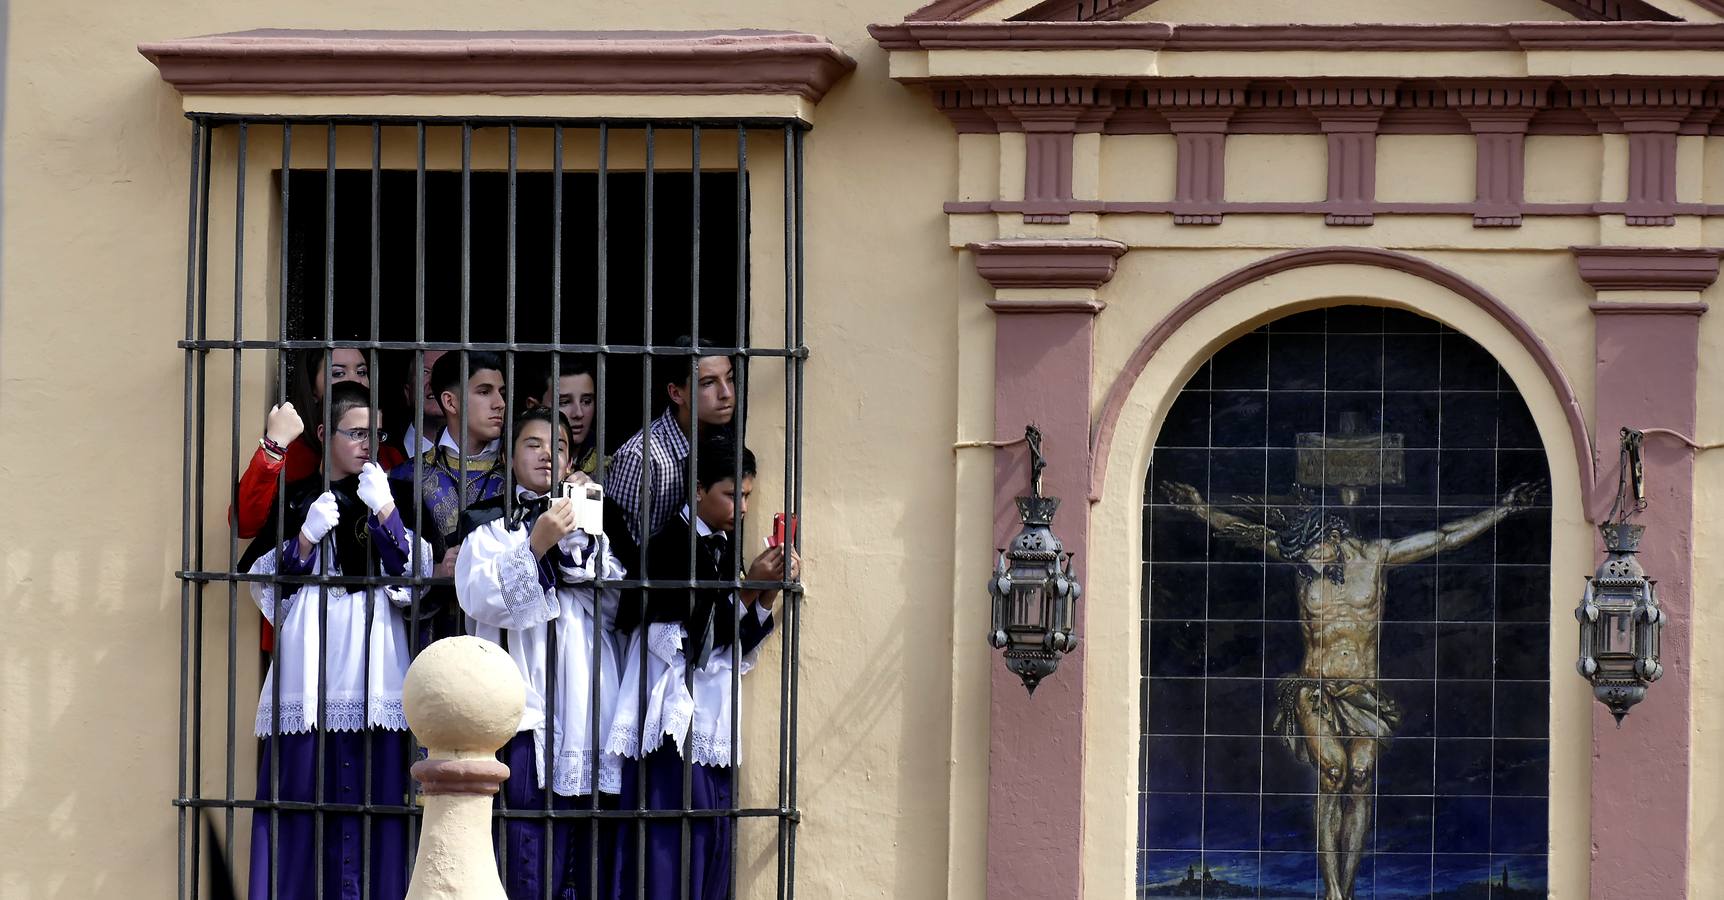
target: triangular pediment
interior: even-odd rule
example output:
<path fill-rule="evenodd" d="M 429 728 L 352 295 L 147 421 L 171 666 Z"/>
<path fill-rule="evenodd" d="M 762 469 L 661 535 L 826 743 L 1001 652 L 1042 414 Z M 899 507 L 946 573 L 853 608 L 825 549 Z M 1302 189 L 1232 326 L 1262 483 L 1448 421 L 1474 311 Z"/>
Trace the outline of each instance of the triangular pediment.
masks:
<path fill-rule="evenodd" d="M 1129 21 L 1220 24 L 1492 24 L 1549 21 L 1682 21 L 1681 4 L 1656 0 L 1392 0 L 1132 0 L 935 0 L 906 17 L 912 21 Z"/>

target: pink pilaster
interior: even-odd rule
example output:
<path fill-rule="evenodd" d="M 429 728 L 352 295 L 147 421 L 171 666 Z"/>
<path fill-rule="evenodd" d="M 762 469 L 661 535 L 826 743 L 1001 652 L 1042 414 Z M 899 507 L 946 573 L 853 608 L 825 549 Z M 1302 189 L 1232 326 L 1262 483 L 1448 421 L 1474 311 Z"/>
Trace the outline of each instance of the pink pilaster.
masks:
<path fill-rule="evenodd" d="M 987 896 L 991 897 L 1034 897 L 1040 900 L 1077 900 L 1081 891 L 1084 717 L 1084 657 L 1081 645 L 1030 696 L 1019 679 L 996 660 L 991 679 Z M 1010 439 L 1031 423 L 1041 429 L 1047 464 L 1043 492 L 1063 500 L 1052 527 L 1074 556 L 1073 569 L 1081 583 L 1087 579 L 1090 394 L 1095 317 L 1103 304 L 1053 297 L 1000 300 L 988 304 L 996 313 L 995 434 Z M 1097 287 L 1109 280 L 1125 247 L 1111 240 L 996 241 L 972 246 L 979 272 L 996 288 L 1026 291 Z M 1004 546 L 1021 528 L 1013 499 L 1030 491 L 1028 450 L 1019 445 L 997 451 L 993 516 L 996 546 Z M 1084 634 L 1085 609 L 1080 601 L 1076 619 L 1078 634 Z"/>
<path fill-rule="evenodd" d="M 1663 634 L 1664 675 L 1618 729 L 1602 704 L 1593 707 L 1593 749 L 1591 897 L 1654 897 L 1678 900 L 1687 896 L 1692 607 L 1693 452 L 1682 442 L 1656 436 L 1647 439 L 1644 452 L 1648 507 L 1638 520 L 1647 527 L 1640 561 L 1655 580 L 1668 621 Z M 1719 275 L 1719 250 L 1588 247 L 1574 250 L 1581 275 L 1594 289 L 1612 291 L 1695 291 L 1695 303 L 1597 302 L 1591 305 L 1595 316 L 1596 429 L 1601 487 L 1607 492 L 1617 480 L 1616 450 L 1620 428 L 1664 428 L 1692 436 L 1697 423 L 1698 322 L 1706 309 L 1697 295 Z"/>

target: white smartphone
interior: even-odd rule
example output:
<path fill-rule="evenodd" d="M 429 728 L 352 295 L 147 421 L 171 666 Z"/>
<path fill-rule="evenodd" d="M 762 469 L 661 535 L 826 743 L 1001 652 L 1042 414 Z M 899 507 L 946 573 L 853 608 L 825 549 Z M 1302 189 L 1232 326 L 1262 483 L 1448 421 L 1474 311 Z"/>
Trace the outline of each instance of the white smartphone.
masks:
<path fill-rule="evenodd" d="M 594 482 L 579 484 L 564 482 L 562 486 L 561 495 L 572 500 L 574 507 L 575 528 L 596 537 L 603 534 L 603 512 L 604 490 L 601 484 Z"/>

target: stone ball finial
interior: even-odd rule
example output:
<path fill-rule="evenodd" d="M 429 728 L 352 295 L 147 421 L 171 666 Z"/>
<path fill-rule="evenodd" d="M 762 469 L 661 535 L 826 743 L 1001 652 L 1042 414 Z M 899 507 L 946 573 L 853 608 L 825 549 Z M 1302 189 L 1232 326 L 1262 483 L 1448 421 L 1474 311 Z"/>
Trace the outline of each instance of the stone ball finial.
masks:
<path fill-rule="evenodd" d="M 495 644 L 470 635 L 437 640 L 418 655 L 407 672 L 403 688 L 404 711 L 414 735 L 431 751 L 491 754 L 506 743 L 517 731 L 525 703 L 526 687 L 509 655 Z"/>

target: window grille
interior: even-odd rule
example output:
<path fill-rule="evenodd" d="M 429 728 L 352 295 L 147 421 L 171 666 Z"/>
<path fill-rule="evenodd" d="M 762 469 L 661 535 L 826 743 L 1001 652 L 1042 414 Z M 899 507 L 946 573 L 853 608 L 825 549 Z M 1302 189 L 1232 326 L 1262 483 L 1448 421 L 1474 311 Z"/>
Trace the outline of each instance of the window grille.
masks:
<path fill-rule="evenodd" d="M 326 562 L 307 575 L 251 574 L 240 564 L 249 542 L 238 533 L 238 486 L 270 406 L 288 400 L 300 357 L 357 349 L 369 364 L 371 408 L 385 410 L 381 431 L 426 435 L 424 399 L 387 376 L 405 367 L 409 385 L 434 350 L 460 354 L 463 385 L 471 352 L 492 351 L 505 358 L 504 453 L 535 361 L 550 359 L 550 385 L 575 353 L 595 359 L 598 481 L 618 444 L 660 412 L 666 377 L 693 371 L 698 356 L 728 355 L 736 371 L 735 472 L 745 443 L 762 455 L 753 516 L 766 522 L 779 510 L 800 519 L 804 346 L 802 200 L 804 123 L 790 120 L 689 121 L 227 116 L 192 114 L 187 236 L 182 527 L 178 796 L 179 898 L 244 896 L 252 821 L 306 812 L 315 819 L 313 860 L 323 860 L 335 815 L 358 814 L 362 860 L 369 860 L 380 824 L 405 820 L 409 871 L 419 835 L 417 784 L 393 804 L 372 796 L 383 767 L 410 764 L 364 752 L 360 801 L 336 802 L 325 776 L 326 732 L 317 728 L 315 792 L 310 801 L 281 798 L 280 741 L 254 738 L 249 717 L 265 668 L 280 660 L 282 641 L 254 655 L 252 584 L 318 586 L 318 627 L 327 628 L 332 591 L 390 586 L 406 590 L 409 652 L 418 652 L 433 592 L 454 580 L 429 574 L 417 542 L 405 575 L 328 575 Z M 542 823 L 547 844 L 555 821 L 610 822 L 641 837 L 648 821 L 675 820 L 681 828 L 681 897 L 689 897 L 690 826 L 701 819 L 730 821 L 730 895 L 793 897 L 798 809 L 796 756 L 801 587 L 796 580 L 650 580 L 643 540 L 626 578 L 596 583 L 623 590 L 687 588 L 781 589 L 774 642 L 745 688 L 733 666 L 730 737 L 748 759 L 727 769 L 733 803 L 716 811 L 691 808 L 689 764 L 684 755 L 682 810 L 642 810 L 646 786 L 607 809 L 592 791 L 570 808 L 552 808 L 549 772 L 543 808 L 509 809 L 500 795 L 493 821 L 500 868 L 508 855 L 506 821 Z M 362 862 L 356 892 L 316 874 L 315 896 L 377 897 L 372 866 Z M 600 887 L 600 839 L 590 828 L 581 897 Z M 275 481 L 274 535 L 283 537 L 288 487 L 285 468 Z M 558 717 L 555 647 L 547 651 L 547 719 Z M 253 749 L 270 758 L 270 785 L 255 793 Z M 423 502 L 401 515 L 416 536 L 429 527 Z M 273 839 L 267 856 L 271 897 L 283 874 Z M 334 428 L 325 405 L 319 421 L 302 408 L 307 433 Z M 553 897 L 552 854 L 543 853 L 543 898 Z M 687 459 L 688 502 L 693 506 L 697 443 Z M 503 463 L 503 504 L 514 504 L 513 472 Z M 740 515 L 735 536 L 743 563 L 751 558 Z M 641 508 L 651 509 L 651 478 L 642 478 Z M 385 439 L 371 432 L 371 459 L 380 459 Z M 416 484 L 424 462 L 407 446 Z M 636 849 L 637 893 L 646 896 Z M 592 727 L 593 760 L 603 734 Z M 766 467 L 777 448 L 783 469 Z"/>

